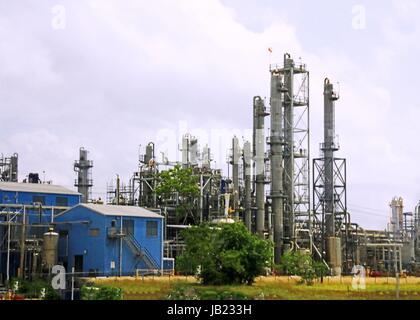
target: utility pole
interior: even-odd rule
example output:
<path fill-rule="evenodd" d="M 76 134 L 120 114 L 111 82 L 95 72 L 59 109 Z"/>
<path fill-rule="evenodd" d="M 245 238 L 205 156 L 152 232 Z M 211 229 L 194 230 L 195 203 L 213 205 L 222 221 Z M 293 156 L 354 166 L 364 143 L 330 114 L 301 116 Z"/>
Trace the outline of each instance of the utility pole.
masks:
<path fill-rule="evenodd" d="M 203 174 L 201 171 L 200 176 L 200 223 L 204 222 L 203 221 L 203 205 L 204 207 L 203 200 L 203 191 L 204 187 L 203 182 Z"/>
<path fill-rule="evenodd" d="M 25 277 L 25 251 L 26 231 L 26 208 L 27 207 L 23 206 L 23 215 L 21 232 L 20 247 L 20 264 L 19 273 L 18 277 L 24 279 Z"/>
<path fill-rule="evenodd" d="M 120 278 L 122 275 L 122 270 L 123 252 L 123 218 L 121 215 L 120 220 L 120 241 L 119 264 L 119 272 Z"/>
<path fill-rule="evenodd" d="M 398 263 L 397 254 L 397 247 L 394 242 L 394 267 L 396 278 L 396 297 L 397 301 L 399 299 L 400 283 L 398 267 L 397 261 Z M 395 239 L 394 240 L 395 242 Z"/>
<path fill-rule="evenodd" d="M 8 228 L 7 247 L 7 259 L 6 274 L 6 278 L 7 284 L 9 284 L 10 278 L 10 245 L 11 237 L 10 232 L 11 234 L 10 216 L 10 211 L 8 208 L 7 214 Z"/>

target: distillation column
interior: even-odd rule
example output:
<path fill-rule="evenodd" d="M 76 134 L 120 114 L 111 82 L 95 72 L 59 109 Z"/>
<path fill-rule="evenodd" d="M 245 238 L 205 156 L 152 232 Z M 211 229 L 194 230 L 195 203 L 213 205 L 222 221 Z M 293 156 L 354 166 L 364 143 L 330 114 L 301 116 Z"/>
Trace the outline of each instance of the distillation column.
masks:
<path fill-rule="evenodd" d="M 10 173 L 11 180 L 9 181 L 14 182 L 18 182 L 18 155 L 19 154 L 15 153 L 11 156 L 11 175 Z"/>
<path fill-rule="evenodd" d="M 279 263 L 281 258 L 283 246 L 284 233 L 283 226 L 283 175 L 282 152 L 282 145 L 283 141 L 282 136 L 282 83 L 281 75 L 278 69 L 271 70 L 271 92 L 270 96 L 271 114 L 270 152 L 271 176 L 271 189 L 272 213 L 274 217 L 274 221 L 273 225 L 274 231 L 274 249 L 275 263 Z"/>
<path fill-rule="evenodd" d="M 185 134 L 182 138 L 182 150 L 181 148 L 182 154 L 182 167 L 184 168 L 188 168 L 190 163 L 190 157 L 189 159 L 190 153 L 189 149 L 190 145 L 190 138 L 189 134 Z"/>
<path fill-rule="evenodd" d="M 338 100 L 338 96 L 335 92 L 333 86 L 328 79 L 325 79 L 324 84 L 324 142 L 321 148 L 324 154 L 324 201 L 325 227 L 327 254 L 328 263 L 332 268 L 333 274 L 337 275 L 341 273 L 342 258 L 341 247 L 341 242 L 337 234 L 340 230 L 336 230 L 335 224 L 336 220 L 336 214 L 334 176 L 334 163 L 335 161 L 334 152 L 339 150 L 338 144 L 335 141 L 335 101 Z"/>
<path fill-rule="evenodd" d="M 197 138 L 193 137 L 191 137 L 189 150 L 190 154 L 189 158 L 190 160 L 191 166 L 194 167 L 198 166 L 198 142 Z"/>
<path fill-rule="evenodd" d="M 1 156 L 0 159 L 0 181 L 13 182 L 18 182 L 18 155 L 19 154 L 15 153 L 10 157 L 5 157 Z"/>
<path fill-rule="evenodd" d="M 251 153 L 251 145 L 249 141 L 245 141 L 243 148 L 243 162 L 244 182 L 245 194 L 244 201 L 245 215 L 244 219 L 245 221 L 245 225 L 250 232 L 252 228 L 251 201 L 251 158 L 252 160 Z"/>
<path fill-rule="evenodd" d="M 285 249 L 289 248 L 289 244 L 294 238 L 294 180 L 295 176 L 294 167 L 294 61 L 291 59 L 289 54 L 284 54 L 284 67 L 282 70 L 284 84 L 283 85 L 284 96 L 283 100 L 284 114 L 284 151 L 283 155 L 284 159 L 284 194 L 285 198 L 284 221 L 284 241 Z"/>
<path fill-rule="evenodd" d="M 391 202 L 390 205 L 392 211 L 391 222 L 391 232 L 398 238 L 400 238 L 402 232 L 403 226 L 403 199 L 400 197 L 394 197 Z"/>
<path fill-rule="evenodd" d="M 326 78 L 324 85 L 324 144 L 321 146 L 324 154 L 325 164 L 324 175 L 325 173 L 325 193 L 324 198 L 325 208 L 326 230 L 327 236 L 334 236 L 335 234 L 334 197 L 334 152 L 338 150 L 338 147 L 335 143 L 335 102 L 338 98 L 333 91 L 333 85 Z"/>
<path fill-rule="evenodd" d="M 81 202 L 86 204 L 90 199 L 91 188 L 93 184 L 91 177 L 91 169 L 93 166 L 93 162 L 90 160 L 88 160 L 88 151 L 82 147 L 79 151 L 79 160 L 74 162 L 74 171 L 77 172 L 78 177 L 74 184 L 78 188 L 78 192 L 81 193 L 82 197 Z"/>
<path fill-rule="evenodd" d="M 255 195 L 257 211 L 256 218 L 256 230 L 258 235 L 262 237 L 264 236 L 265 224 L 265 142 L 264 123 L 264 119 L 268 114 L 265 107 L 264 100 L 257 96 L 253 100 L 254 115 L 253 132 L 253 146 L 254 168 Z"/>
<path fill-rule="evenodd" d="M 239 160 L 241 155 L 240 154 L 239 141 L 238 139 L 235 135 L 232 141 L 232 156 L 231 161 L 232 169 L 233 199 L 233 208 L 235 213 L 235 217 L 238 218 L 239 216 L 238 210 L 239 196 Z"/>
<path fill-rule="evenodd" d="M 143 161 L 144 165 L 140 176 L 140 180 L 139 205 L 147 207 L 155 207 L 156 205 L 155 197 L 157 197 L 153 191 L 155 182 L 155 178 L 154 173 L 156 169 L 155 160 L 155 147 L 153 142 L 149 142 L 146 146 Z"/>

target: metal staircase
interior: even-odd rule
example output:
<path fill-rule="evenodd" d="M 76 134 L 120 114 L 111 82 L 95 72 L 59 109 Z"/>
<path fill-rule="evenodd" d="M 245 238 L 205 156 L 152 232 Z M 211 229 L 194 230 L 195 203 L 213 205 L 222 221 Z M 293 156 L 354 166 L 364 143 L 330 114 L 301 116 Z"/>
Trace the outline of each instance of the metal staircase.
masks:
<path fill-rule="evenodd" d="M 132 234 L 128 233 L 124 236 L 124 240 L 127 244 L 136 257 L 142 259 L 145 263 L 148 269 L 160 269 L 158 264 L 149 251 L 138 242 Z"/>

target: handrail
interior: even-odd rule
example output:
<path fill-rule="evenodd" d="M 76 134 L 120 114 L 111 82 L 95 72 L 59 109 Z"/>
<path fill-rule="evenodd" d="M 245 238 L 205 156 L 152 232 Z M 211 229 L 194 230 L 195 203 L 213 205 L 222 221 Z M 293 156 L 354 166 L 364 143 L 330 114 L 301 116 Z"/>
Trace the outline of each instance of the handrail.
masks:
<path fill-rule="evenodd" d="M 142 258 L 146 257 L 148 261 L 144 261 L 153 267 L 154 267 L 158 268 L 158 264 L 151 254 L 148 249 L 140 244 L 131 233 L 127 233 L 126 237 L 124 237 L 125 240 L 134 247 L 134 249 L 138 251 L 141 254 Z"/>

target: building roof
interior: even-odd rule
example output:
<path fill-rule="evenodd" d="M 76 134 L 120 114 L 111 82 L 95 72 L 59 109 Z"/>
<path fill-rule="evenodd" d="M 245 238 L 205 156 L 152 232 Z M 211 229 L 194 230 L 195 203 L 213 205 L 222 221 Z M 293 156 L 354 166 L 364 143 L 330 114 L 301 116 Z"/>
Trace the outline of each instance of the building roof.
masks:
<path fill-rule="evenodd" d="M 158 218 L 162 218 L 164 217 L 148 209 L 142 207 L 132 206 L 107 205 L 99 204 L 94 204 L 88 203 L 90 204 L 80 204 L 75 207 L 81 206 L 90 209 L 95 212 L 103 215 L 110 216 L 125 216 L 135 217 Z"/>
<path fill-rule="evenodd" d="M 5 191 L 25 192 L 40 193 L 58 194 L 75 195 L 81 195 L 77 191 L 71 190 L 61 186 L 49 184 L 26 183 L 8 182 L 0 182 L 0 190 Z"/>

